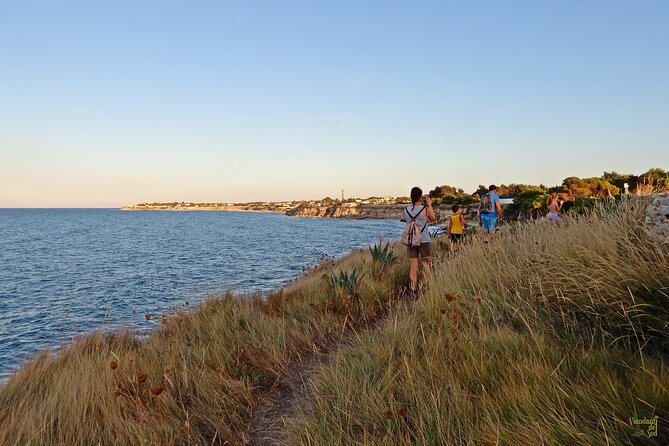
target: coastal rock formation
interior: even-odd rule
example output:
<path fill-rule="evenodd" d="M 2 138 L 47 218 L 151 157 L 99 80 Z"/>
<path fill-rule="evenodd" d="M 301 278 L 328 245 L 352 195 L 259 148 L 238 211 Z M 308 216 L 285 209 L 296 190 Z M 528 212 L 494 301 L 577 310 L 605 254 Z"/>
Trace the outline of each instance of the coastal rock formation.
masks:
<path fill-rule="evenodd" d="M 241 203 L 200 203 L 178 202 L 170 203 L 144 203 L 132 205 L 127 205 L 119 208 L 124 211 L 223 211 L 246 212 L 284 212 L 294 207 L 296 203 L 290 202 L 263 202 Z"/>
<path fill-rule="evenodd" d="M 669 244 L 669 193 L 665 192 L 657 195 L 651 204 L 646 208 L 646 220 L 645 220 L 647 232 L 652 236 L 664 243 Z"/>
<path fill-rule="evenodd" d="M 248 212 L 284 212 L 289 216 L 319 218 L 364 219 L 385 219 L 398 220 L 402 218 L 403 210 L 406 204 L 400 203 L 372 204 L 349 202 L 342 203 L 331 200 L 320 202 L 263 202 L 241 203 L 200 203 L 180 202 L 158 203 L 145 203 L 123 206 L 120 210 L 127 211 L 225 211 Z M 443 205 L 434 207 L 437 220 L 433 225 L 445 224 L 452 214 L 450 205 Z M 463 212 L 466 219 L 473 222 L 477 219 L 477 206 L 462 206 Z"/>
<path fill-rule="evenodd" d="M 286 215 L 290 216 L 323 218 L 336 218 L 359 219 L 400 219 L 402 215 L 402 208 L 394 205 L 357 205 L 352 203 L 334 204 L 327 206 L 310 205 L 303 203 L 292 209 L 286 211 Z"/>
<path fill-rule="evenodd" d="M 326 218 L 367 219 L 387 219 L 400 220 L 403 215 L 403 210 L 406 204 L 388 205 L 363 205 L 357 204 L 343 205 L 341 204 L 321 205 L 322 206 L 305 203 L 303 203 L 292 209 L 286 211 L 286 215 L 299 217 Z M 445 225 L 452 214 L 450 206 L 438 206 L 434 209 L 437 220 L 431 224 L 435 226 Z M 468 222 L 473 225 L 477 223 L 478 215 L 476 206 L 462 206 L 463 214 Z"/>

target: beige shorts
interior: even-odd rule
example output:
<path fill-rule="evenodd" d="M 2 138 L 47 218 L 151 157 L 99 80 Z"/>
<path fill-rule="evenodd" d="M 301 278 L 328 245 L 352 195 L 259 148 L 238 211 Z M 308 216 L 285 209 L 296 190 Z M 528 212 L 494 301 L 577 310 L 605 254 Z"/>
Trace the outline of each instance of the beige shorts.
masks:
<path fill-rule="evenodd" d="M 417 247 L 413 247 L 407 246 L 407 250 L 409 258 L 418 258 L 419 256 L 424 258 L 431 257 L 431 243 L 422 243 Z"/>

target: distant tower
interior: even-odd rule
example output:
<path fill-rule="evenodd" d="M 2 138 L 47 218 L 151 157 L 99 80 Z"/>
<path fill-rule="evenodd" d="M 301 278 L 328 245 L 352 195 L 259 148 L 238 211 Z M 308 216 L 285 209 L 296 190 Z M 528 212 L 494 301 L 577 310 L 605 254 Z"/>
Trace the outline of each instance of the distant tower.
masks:
<path fill-rule="evenodd" d="M 341 200 L 344 201 L 344 189 L 342 189 L 341 192 Z"/>

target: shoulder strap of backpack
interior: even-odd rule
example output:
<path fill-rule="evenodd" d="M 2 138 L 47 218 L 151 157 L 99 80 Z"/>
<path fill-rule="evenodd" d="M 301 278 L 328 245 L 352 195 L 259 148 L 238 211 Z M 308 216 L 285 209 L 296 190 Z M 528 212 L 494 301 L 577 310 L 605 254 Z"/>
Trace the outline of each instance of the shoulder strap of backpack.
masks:
<path fill-rule="evenodd" d="M 424 206 L 413 216 L 412 216 L 408 209 L 408 206 L 405 210 L 407 211 L 407 213 L 413 222 L 425 209 L 425 206 Z"/>
<path fill-rule="evenodd" d="M 426 228 L 429 223 L 429 218 L 426 217 L 426 222 L 422 229 L 420 230 L 421 234 Z M 426 210 L 426 206 L 424 204 L 422 208 L 416 215 L 416 217 L 424 210 Z"/>

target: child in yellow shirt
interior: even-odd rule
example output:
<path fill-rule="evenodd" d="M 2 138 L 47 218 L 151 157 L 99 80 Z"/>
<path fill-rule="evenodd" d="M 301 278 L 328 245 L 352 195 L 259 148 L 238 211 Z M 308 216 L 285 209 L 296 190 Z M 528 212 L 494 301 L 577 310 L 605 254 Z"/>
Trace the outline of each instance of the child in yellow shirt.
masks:
<path fill-rule="evenodd" d="M 448 225 L 449 237 L 453 245 L 453 250 L 456 251 L 458 250 L 462 241 L 463 233 L 463 229 L 467 227 L 467 224 L 463 216 L 459 205 L 455 204 L 452 208 L 453 215 L 450 217 Z"/>

